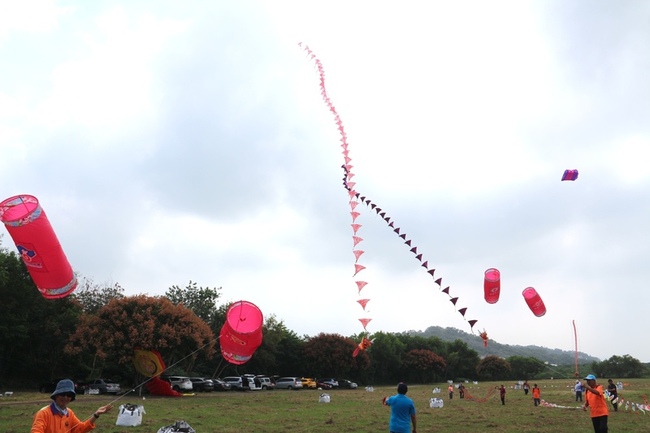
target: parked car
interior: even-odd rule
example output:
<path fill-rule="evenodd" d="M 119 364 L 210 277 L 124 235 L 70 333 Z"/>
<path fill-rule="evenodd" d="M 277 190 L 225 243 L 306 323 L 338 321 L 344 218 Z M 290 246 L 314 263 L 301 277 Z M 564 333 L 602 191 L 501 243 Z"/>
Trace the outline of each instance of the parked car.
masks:
<path fill-rule="evenodd" d="M 173 390 L 180 392 L 190 392 L 193 390 L 193 386 L 192 382 L 189 377 L 183 376 L 173 376 L 163 375 L 160 379 L 167 381 L 171 384 Z"/>
<path fill-rule="evenodd" d="M 232 390 L 242 391 L 249 387 L 247 385 L 245 386 L 243 380 L 241 376 L 227 376 L 222 379 L 222 380 L 230 385 Z"/>
<path fill-rule="evenodd" d="M 358 388 L 358 384 L 349 380 L 345 379 L 339 379 L 338 382 L 340 388 L 350 389 L 354 389 Z"/>
<path fill-rule="evenodd" d="M 269 377 L 265 376 L 256 376 L 256 377 L 260 382 L 262 390 L 274 390 L 275 388 L 275 383 L 273 383 Z"/>
<path fill-rule="evenodd" d="M 315 379 L 311 378 L 306 378 L 304 377 L 300 379 L 303 385 L 303 388 L 311 389 L 315 389 L 319 386 L 318 385 Z"/>
<path fill-rule="evenodd" d="M 101 394 L 120 394 L 121 390 L 119 383 L 113 380 L 109 379 L 96 379 L 89 381 L 86 385 L 86 389 L 90 391 L 93 390 L 97 390 Z"/>
<path fill-rule="evenodd" d="M 302 389 L 303 385 L 301 379 L 298 377 L 281 377 L 276 380 L 276 384 L 275 389 Z"/>
<path fill-rule="evenodd" d="M 201 377 L 190 377 L 190 381 L 192 382 L 193 387 L 193 391 L 198 392 L 210 392 L 214 390 L 214 384 L 212 380 Z"/>
<path fill-rule="evenodd" d="M 332 388 L 338 388 L 339 386 L 337 379 L 333 378 L 321 378 L 317 381 L 320 382 L 329 384 Z"/>
<path fill-rule="evenodd" d="M 230 391 L 231 389 L 231 384 L 226 382 L 219 378 L 215 379 L 212 379 L 215 391 Z"/>
<path fill-rule="evenodd" d="M 323 382 L 320 380 L 318 380 L 317 383 L 317 388 L 323 390 L 328 390 L 333 388 L 331 384 L 329 383 Z"/>

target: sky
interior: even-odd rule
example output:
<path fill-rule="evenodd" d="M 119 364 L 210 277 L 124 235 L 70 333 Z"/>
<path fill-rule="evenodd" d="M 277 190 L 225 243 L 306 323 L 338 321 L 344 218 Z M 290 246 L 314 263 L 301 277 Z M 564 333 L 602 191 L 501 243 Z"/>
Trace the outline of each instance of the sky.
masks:
<path fill-rule="evenodd" d="M 168 288 L 195 282 L 202 287 L 221 288 L 221 303 L 248 300 L 301 336 L 332 332 L 347 336 L 365 331 L 358 318 L 371 318 L 367 332 L 423 331 L 431 325 L 471 331 L 467 319 L 497 343 L 575 350 L 573 322 L 577 330 L 578 350 L 603 359 L 627 354 L 650 363 L 650 346 L 644 344 L 650 275 L 650 170 L 646 164 L 650 138 L 650 2 L 632 1 L 402 1 L 184 1 L 0 1 L 0 199 L 27 193 L 38 198 L 75 272 L 97 283 L 123 286 L 126 295 L 163 295 Z M 388 224 L 364 204 L 357 206 L 362 270 L 355 278 L 349 197 L 342 184 L 344 160 L 339 129 L 321 94 L 319 73 L 305 46 L 323 63 L 326 90 L 344 126 L 357 190 L 384 211 L 458 300 L 455 307 Z M 483 272 L 493 266 L 501 271 L 501 294 L 495 305 L 483 299 Z M 534 286 L 546 305 L 546 315 L 536 318 L 521 296 L 524 288 Z M 579 169 L 577 181 L 560 181 L 565 169 Z M 13 249 L 13 241 L 3 228 L 2 247 Z M 356 300 L 370 298 L 365 312 Z M 359 294 L 357 279 L 368 283 Z"/>

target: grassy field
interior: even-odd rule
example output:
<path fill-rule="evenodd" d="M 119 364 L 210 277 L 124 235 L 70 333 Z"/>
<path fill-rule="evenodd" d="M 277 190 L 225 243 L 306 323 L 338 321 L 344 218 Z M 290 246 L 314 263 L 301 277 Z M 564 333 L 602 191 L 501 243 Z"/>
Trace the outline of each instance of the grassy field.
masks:
<path fill-rule="evenodd" d="M 113 402 L 115 410 L 99 418 L 95 432 L 108 433 L 156 433 L 160 427 L 171 424 L 178 420 L 185 420 L 199 433 L 240 433 L 244 432 L 301 433 L 387 432 L 390 408 L 381 405 L 382 397 L 395 394 L 395 387 L 375 387 L 372 393 L 364 389 L 323 391 L 315 390 L 285 391 L 214 392 L 176 398 L 148 397 L 144 400 L 136 395 L 130 394 L 116 397 L 81 395 L 70 406 L 81 417 L 89 417 L 99 405 Z M 459 398 L 456 391 L 453 400 L 449 400 L 446 391 L 446 384 L 410 385 L 408 394 L 415 402 L 418 414 L 418 431 L 442 433 L 467 433 L 492 432 L 507 433 L 562 432 L 573 433 L 593 431 L 588 413 L 580 410 L 572 391 L 573 379 L 538 381 L 543 401 L 568 408 L 534 406 L 532 397 L 506 383 L 508 391 L 505 405 L 501 404 L 497 393 L 482 403 Z M 0 433 L 24 433 L 30 430 L 33 413 L 50 402 L 47 395 L 28 392 L 14 392 L 13 397 L 0 397 Z M 609 426 L 611 432 L 650 432 L 650 413 L 620 409 L 617 413 L 610 408 Z M 119 427 L 115 425 L 118 405 L 125 403 L 142 404 L 146 412 L 141 425 L 136 427 Z M 650 395 L 650 380 L 626 380 L 621 395 L 630 402 L 643 403 L 645 395 Z M 477 399 L 483 399 L 497 383 L 466 384 L 469 393 Z M 429 400 L 433 397 L 444 399 L 444 408 L 429 408 Z M 325 392 L 330 395 L 330 403 L 319 403 L 319 395 Z M 437 387 L 443 391 L 433 395 L 432 390 Z"/>

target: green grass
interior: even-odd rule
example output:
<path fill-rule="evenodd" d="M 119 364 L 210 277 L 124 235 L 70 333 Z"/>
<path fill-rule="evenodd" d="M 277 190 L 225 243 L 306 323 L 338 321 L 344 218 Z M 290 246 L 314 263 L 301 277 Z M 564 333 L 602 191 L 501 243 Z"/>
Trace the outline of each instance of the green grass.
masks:
<path fill-rule="evenodd" d="M 316 390 L 285 391 L 215 392 L 177 398 L 147 397 L 145 401 L 135 395 L 112 397 L 89 395 L 81 395 L 70 405 L 80 418 L 90 416 L 98 406 L 114 401 L 115 409 L 98 420 L 96 432 L 109 433 L 156 433 L 159 428 L 182 419 L 189 423 L 198 433 L 240 433 L 245 432 L 298 433 L 387 432 L 390 409 L 381 404 L 382 397 L 395 393 L 395 387 L 374 387 L 374 392 L 368 392 L 363 389 L 322 391 Z M 410 385 L 408 395 L 414 399 L 418 413 L 418 432 L 453 433 L 495 432 L 502 433 L 563 432 L 593 432 L 588 413 L 578 409 L 534 407 L 532 397 L 504 383 L 508 389 L 506 405 L 502 406 L 497 394 L 482 403 L 460 399 L 456 391 L 453 400 L 449 400 L 446 391 L 446 384 Z M 12 397 L 0 397 L 0 433 L 23 433 L 29 431 L 34 413 L 49 402 L 47 395 L 17 391 Z M 619 413 L 610 410 L 610 432 L 650 432 L 650 413 L 646 414 L 619 409 Z M 536 381 L 542 391 L 542 399 L 557 405 L 579 407 L 572 391 L 573 379 Z M 141 425 L 136 427 L 119 427 L 115 425 L 118 406 L 124 403 L 142 404 L 146 412 Z M 624 381 L 625 387 L 620 394 L 629 401 L 643 403 L 643 397 L 650 394 L 650 379 Z M 469 393 L 476 398 L 486 397 L 490 388 L 501 383 L 467 384 Z M 444 408 L 429 408 L 430 397 L 444 398 Z M 331 403 L 318 403 L 319 395 L 326 391 L 331 397 Z M 440 394 L 431 393 L 434 387 L 442 388 Z"/>

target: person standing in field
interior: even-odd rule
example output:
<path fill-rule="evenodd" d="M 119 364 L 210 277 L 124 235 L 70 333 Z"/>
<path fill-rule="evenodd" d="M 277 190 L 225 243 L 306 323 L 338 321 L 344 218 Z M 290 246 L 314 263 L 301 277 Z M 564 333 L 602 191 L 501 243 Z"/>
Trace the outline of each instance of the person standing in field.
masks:
<path fill-rule="evenodd" d="M 527 395 L 528 395 L 528 394 L 530 387 L 527 381 L 525 381 L 523 385 L 524 394 Z"/>
<path fill-rule="evenodd" d="M 389 429 L 390 433 L 411 433 L 411 422 L 413 426 L 412 433 L 416 433 L 417 425 L 416 412 L 413 400 L 406 396 L 408 389 L 407 384 L 400 382 L 397 387 L 397 394 L 390 397 L 384 397 L 383 404 L 391 407 L 391 414 L 389 424 Z"/>
<path fill-rule="evenodd" d="M 541 391 L 536 383 L 534 385 L 532 389 L 532 394 L 534 402 L 534 406 L 539 406 L 541 403 Z"/>
<path fill-rule="evenodd" d="M 583 405 L 583 410 L 587 410 L 589 408 L 591 418 L 595 433 L 608 433 L 608 418 L 609 412 L 602 386 L 596 383 L 596 377 L 592 374 L 590 374 L 585 377 L 586 382 L 585 389 L 585 402 Z"/>
<path fill-rule="evenodd" d="M 608 383 L 607 390 L 609 392 L 610 396 L 610 400 L 614 408 L 614 412 L 618 410 L 618 403 L 617 388 L 615 384 L 613 383 L 612 379 L 608 379 Z"/>
<path fill-rule="evenodd" d="M 506 389 L 502 384 L 501 387 L 499 388 L 501 403 L 502 401 L 502 405 L 505 405 Z"/>
<path fill-rule="evenodd" d="M 454 389 L 453 384 L 449 384 L 448 388 L 449 398 L 449 399 L 453 399 Z"/>
<path fill-rule="evenodd" d="M 575 401 L 578 402 L 578 401 L 582 402 L 583 400 L 582 393 L 583 395 L 583 389 L 582 384 L 578 379 L 574 387 L 575 395 Z"/>

